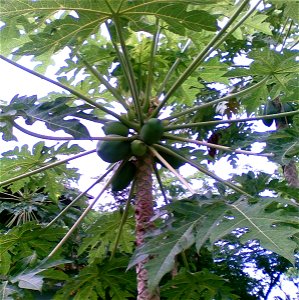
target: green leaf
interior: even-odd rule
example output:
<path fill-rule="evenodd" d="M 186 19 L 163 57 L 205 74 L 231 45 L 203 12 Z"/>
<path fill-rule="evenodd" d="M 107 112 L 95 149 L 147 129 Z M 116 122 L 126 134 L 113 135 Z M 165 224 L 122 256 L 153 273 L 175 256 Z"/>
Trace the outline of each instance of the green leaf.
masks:
<path fill-rule="evenodd" d="M 1 54 L 7 56 L 11 53 L 12 49 L 14 49 L 19 46 L 29 41 L 29 37 L 21 32 L 20 28 L 26 28 L 26 32 L 27 31 L 31 32 L 35 27 L 36 29 L 36 24 L 30 22 L 25 16 L 21 15 L 16 15 L 11 18 L 4 19 L 6 26 L 2 28 L 1 27 L 0 42 L 1 47 L 0 50 Z M 3 6 L 2 0 L 0 3 L 1 10 Z M 0 13 L 1 16 L 1 11 Z"/>
<path fill-rule="evenodd" d="M 84 41 L 87 37 L 96 32 L 97 32 L 99 24 L 100 19 L 98 13 L 88 13 L 80 12 L 78 16 L 75 17 L 70 15 L 65 16 L 63 19 L 53 20 L 43 31 L 39 33 L 34 35 L 30 35 L 31 41 L 26 43 L 21 47 L 15 51 L 15 54 L 20 55 L 35 55 L 37 56 L 49 51 L 54 53 L 63 48 L 67 46 L 72 46 L 80 42 Z M 43 43 L 46 39 L 49 43 Z"/>
<path fill-rule="evenodd" d="M 170 281 L 166 284 L 161 287 L 161 296 L 167 299 L 176 300 L 186 299 L 191 300 L 199 300 L 197 299 L 207 300 L 220 299 L 239 299 L 239 297 L 235 295 L 231 294 L 231 288 L 227 286 L 227 283 L 225 279 L 208 271 L 209 270 L 203 270 L 203 271 L 194 273 L 182 272 L 177 275 Z"/>
<path fill-rule="evenodd" d="M 26 265 L 25 265 L 23 270 L 18 274 L 12 277 L 11 280 L 12 283 L 18 283 L 18 287 L 25 289 L 41 291 L 44 281 L 44 276 L 40 274 L 46 270 L 46 269 L 60 265 L 68 262 L 70 261 L 62 260 L 59 260 L 50 262 L 43 263 L 43 262 L 34 268 L 30 268 Z"/>
<path fill-rule="evenodd" d="M 100 258 L 104 258 L 108 251 L 112 251 L 115 244 L 115 238 L 117 235 L 122 216 L 118 211 L 109 214 L 105 213 L 101 213 L 98 217 L 98 219 L 93 225 L 92 223 L 86 231 L 87 236 L 83 239 L 79 248 L 78 253 L 80 256 L 84 251 L 88 250 L 89 254 L 89 260 L 91 263 L 95 260 Z M 127 221 L 123 228 L 120 240 L 118 246 L 118 252 L 132 253 L 134 248 L 135 238 L 133 234 L 135 224 L 133 219 L 131 215 Z"/>
<path fill-rule="evenodd" d="M 57 160 L 56 155 L 60 154 L 61 155 L 75 154 L 81 152 L 82 148 L 77 145 L 73 145 L 69 146 L 68 143 L 64 143 L 58 147 L 54 146 L 50 147 L 45 146 L 44 142 L 40 142 L 33 146 L 32 152 L 29 150 L 27 145 L 22 146 L 21 149 L 15 146 L 14 150 L 8 151 L 2 154 L 4 156 L 0 159 L 1 165 L 0 174 L 0 178 L 4 181 L 40 167 Z M 44 193 L 48 192 L 51 199 L 56 200 L 60 193 L 65 190 L 65 183 L 70 181 L 76 181 L 79 177 L 75 169 L 68 169 L 66 165 L 61 165 L 38 174 L 31 177 L 31 180 L 29 177 L 12 183 L 9 187 L 12 192 L 18 192 L 33 179 L 39 182 L 39 187 L 44 187 Z"/>
<path fill-rule="evenodd" d="M 252 74 L 263 75 L 285 74 L 292 73 L 298 73 L 299 69 L 298 70 L 298 65 L 296 62 L 297 51 L 291 51 L 285 50 L 285 52 L 281 53 L 271 50 L 263 48 L 252 52 L 248 57 L 255 60 L 254 61 L 251 66 L 251 70 Z"/>
<path fill-rule="evenodd" d="M 156 236 L 154 232 L 151 239 L 138 249 L 133 256 L 129 265 L 130 268 L 150 255 L 152 257 L 146 265 L 148 270 L 148 282 L 150 290 L 154 290 L 158 285 L 164 275 L 173 269 L 176 255 L 189 248 L 195 243 L 198 251 L 208 239 L 212 242 L 216 242 L 232 232 L 240 228 L 244 228 L 247 230 L 241 237 L 241 241 L 255 240 L 259 240 L 261 246 L 279 254 L 292 262 L 294 261 L 294 251 L 298 245 L 291 239 L 299 230 L 298 208 L 291 202 L 287 202 L 279 198 L 261 198 L 256 204 L 250 204 L 245 200 L 240 200 L 235 203 L 227 204 L 222 200 L 215 199 L 214 201 L 200 200 L 187 201 L 181 200 L 173 203 L 165 207 L 175 216 L 169 219 L 165 224 L 164 230 Z M 285 209 L 272 208 L 272 205 L 281 201 L 292 209 L 292 218 L 290 218 L 290 212 Z"/>
<path fill-rule="evenodd" d="M 203 86 L 196 77 L 192 77 L 190 76 L 182 85 L 180 90 L 176 93 L 176 95 L 178 99 L 176 102 L 182 103 L 192 106 L 196 97 L 200 92 L 200 90 Z"/>
<path fill-rule="evenodd" d="M 284 257 L 294 263 L 294 252 L 297 246 L 295 242 L 292 240 L 292 236 L 298 233 L 299 227 L 299 208 L 291 202 L 287 202 L 287 208 L 288 207 L 293 207 L 293 213 L 289 212 L 285 209 L 281 209 L 277 208 L 272 210 L 269 208 L 276 202 L 286 202 L 284 200 L 277 198 L 264 198 L 254 204 L 250 204 L 246 201 L 240 200 L 233 204 L 229 204 L 229 209 L 224 217 L 218 225 L 213 230 L 210 237 L 213 243 L 238 228 L 245 228 L 248 230 L 241 236 L 241 241 L 253 240 L 257 240 L 260 242 L 261 246 L 278 254 Z"/>
<path fill-rule="evenodd" d="M 28 24 L 32 14 L 41 14 L 47 21 L 46 26 L 40 27 L 35 33 L 31 30 L 26 31 L 31 40 L 19 48 L 15 53 L 19 55 L 39 55 L 46 52 L 54 53 L 62 49 L 66 46 L 71 46 L 82 42 L 99 30 L 99 26 L 107 20 L 115 18 L 126 18 L 134 22 L 139 20 L 141 15 L 153 15 L 164 20 L 173 25 L 198 31 L 203 29 L 206 30 L 216 31 L 216 18 L 206 11 L 198 10 L 187 10 L 188 6 L 184 1 L 168 1 L 166 6 L 164 2 L 137 0 L 133 2 L 129 2 L 109 1 L 109 4 L 105 1 L 88 2 L 81 0 L 75 2 L 60 0 L 43 0 L 30 2 L 23 0 L 14 3 L 1 0 L 0 4 L 1 8 L 0 17 L 2 17 L 5 23 L 10 18 L 14 19 L 18 16 L 26 16 Z M 21 30 L 14 26 L 14 31 L 9 35 L 12 37 L 17 37 L 21 36 Z M 60 17 L 54 14 L 58 11 L 65 11 Z M 8 31 L 8 22 L 3 30 Z M 70 13 L 75 11 L 75 16 Z M 49 42 L 44 43 L 45 39 Z"/>
<path fill-rule="evenodd" d="M 43 281 L 43 277 L 38 275 L 37 276 L 35 272 L 33 273 L 29 273 L 17 276 L 14 278 L 12 280 L 13 283 L 18 282 L 18 286 L 21 288 L 26 289 L 36 290 L 41 291 L 42 289 Z"/>
<path fill-rule="evenodd" d="M 27 125 L 32 125 L 34 122 L 39 121 L 44 122 L 48 129 L 55 131 L 62 130 L 71 135 L 77 139 L 90 137 L 89 133 L 87 129 L 79 120 L 75 118 L 71 118 L 83 112 L 83 110 L 89 109 L 92 107 L 88 106 L 71 107 L 66 104 L 70 101 L 70 97 L 58 97 L 55 101 L 38 104 L 37 101 L 37 97 L 35 96 L 28 97 L 24 96 L 21 97 L 15 96 L 11 101 L 9 106 L 6 108 L 10 111 L 15 109 L 17 112 L 14 117 L 18 116 L 22 116 L 25 120 Z M 6 112 L 4 108 L 4 113 Z"/>
<path fill-rule="evenodd" d="M 175 258 L 181 252 L 189 248 L 196 242 L 199 249 L 209 237 L 211 229 L 216 225 L 220 217 L 222 216 L 226 209 L 226 205 L 221 201 L 216 202 L 216 203 L 204 202 L 193 204 L 188 201 L 184 201 L 180 200 L 166 207 L 169 209 L 177 214 L 178 214 L 177 221 L 170 227 L 166 225 L 167 230 L 163 233 L 152 239 L 138 250 L 134 255 L 128 267 L 131 267 L 139 261 L 144 259 L 148 255 L 153 255 L 153 258 L 147 264 L 149 279 L 148 283 L 150 290 L 154 290 L 158 285 L 163 276 L 167 273 L 171 271 L 174 266 Z"/>
<path fill-rule="evenodd" d="M 90 285 L 84 287 L 79 291 L 78 292 L 74 298 L 74 300 L 86 299 L 87 300 L 97 300 L 98 298 L 96 291 L 94 290 L 94 286 Z"/>
<path fill-rule="evenodd" d="M 65 273 L 60 270 L 49 269 L 44 271 L 43 271 L 39 274 L 41 274 L 43 278 L 53 279 L 56 280 L 60 280 L 64 281 L 69 279 L 69 276 Z"/>
<path fill-rule="evenodd" d="M 222 62 L 220 62 L 218 57 L 215 57 L 210 59 L 202 64 L 201 65 L 199 71 L 199 76 L 204 80 L 208 82 L 216 82 L 223 83 L 228 85 L 229 84 L 229 80 L 223 75 L 227 73 L 227 71 L 228 65 L 227 65 Z"/>
<path fill-rule="evenodd" d="M 0 275 L 7 275 L 10 269 L 11 261 L 12 263 L 11 254 L 10 256 L 9 252 L 2 252 L 0 255 Z"/>
<path fill-rule="evenodd" d="M 65 285 L 56 295 L 54 299 L 56 300 L 65 299 L 69 299 L 69 294 L 75 295 L 75 299 L 97 299 L 100 297 L 105 299 L 108 292 L 112 300 L 122 300 L 129 299 L 134 296 L 136 282 L 135 281 L 135 272 L 124 272 L 128 262 L 126 257 L 122 257 L 111 260 L 106 260 L 101 263 L 94 263 L 86 267 L 80 272 L 78 276 L 68 281 Z M 85 295 L 84 290 L 87 294 L 87 296 Z"/>
<path fill-rule="evenodd" d="M 271 132 L 264 140 L 266 143 L 266 147 L 264 148 L 264 152 L 271 152 L 275 154 L 275 156 L 268 159 L 283 165 L 286 165 L 295 157 L 299 155 L 298 128 L 287 128 L 282 130 Z"/>
<path fill-rule="evenodd" d="M 65 234 L 66 228 L 55 228 L 55 231 L 51 228 L 42 228 L 32 222 L 28 222 L 20 226 L 15 227 L 8 232 L 4 235 L 0 235 L 0 241 L 1 245 L 0 254 L 4 253 L 7 251 L 14 252 L 16 255 L 16 251 L 19 251 L 19 254 L 24 255 L 21 251 L 28 251 L 32 252 L 32 249 L 35 249 L 40 256 L 47 255 L 48 253 L 55 244 L 55 242 Z"/>
<path fill-rule="evenodd" d="M 297 22 L 299 21 L 299 17 L 297 9 L 298 8 L 298 4 L 296 0 L 271 0 L 272 3 L 276 5 L 281 10 L 282 10 L 283 15 L 287 18 L 289 17 L 293 19 L 296 23 Z"/>
<path fill-rule="evenodd" d="M 269 22 L 265 22 L 265 19 L 266 21 L 268 17 L 266 15 L 260 14 L 252 14 L 243 24 L 249 28 L 248 32 L 252 34 L 253 34 L 256 32 L 263 33 L 267 35 L 272 35 L 271 25 Z"/>

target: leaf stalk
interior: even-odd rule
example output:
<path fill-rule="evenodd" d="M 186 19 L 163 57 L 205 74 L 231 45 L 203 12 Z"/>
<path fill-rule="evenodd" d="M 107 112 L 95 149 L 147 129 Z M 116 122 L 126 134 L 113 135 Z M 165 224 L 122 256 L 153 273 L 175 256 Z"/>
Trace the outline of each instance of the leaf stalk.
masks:
<path fill-rule="evenodd" d="M 81 193 L 68 205 L 49 223 L 48 223 L 46 227 L 50 227 L 51 226 L 61 217 L 76 203 L 89 192 L 92 188 L 98 184 L 112 171 L 115 166 L 115 164 L 111 165 L 108 170 L 99 178 L 89 187 L 84 191 Z"/>
<path fill-rule="evenodd" d="M 203 146 L 207 146 L 208 147 L 213 148 L 224 151 L 232 152 L 240 154 L 248 155 L 252 155 L 266 157 L 274 157 L 274 154 L 272 153 L 258 153 L 250 151 L 237 149 L 230 148 L 232 147 L 224 146 L 220 145 L 197 140 L 180 137 L 168 134 L 164 134 L 164 137 L 168 138 L 168 139 L 180 141 L 184 142 L 191 143 Z"/>
<path fill-rule="evenodd" d="M 78 54 L 79 57 L 82 61 L 88 70 L 98 79 L 100 83 L 104 85 L 107 89 L 119 102 L 124 108 L 128 110 L 129 108 L 127 104 L 123 98 L 118 92 L 105 78 L 102 74 L 101 74 L 92 66 L 80 55 Z"/>
<path fill-rule="evenodd" d="M 244 0 L 234 14 L 230 19 L 219 32 L 208 44 L 196 57 L 179 78 L 175 82 L 171 87 L 166 94 L 164 98 L 159 105 L 154 111 L 152 115 L 153 117 L 157 116 L 159 112 L 164 106 L 168 100 L 175 92 L 187 79 L 194 71 L 204 60 L 218 46 L 219 46 L 223 39 L 221 39 L 224 35 L 227 37 L 228 34 L 224 33 L 229 27 L 238 17 L 244 9 L 246 5 L 250 3 L 250 0 Z M 233 31 L 231 29 L 229 33 L 230 35 Z"/>
<path fill-rule="evenodd" d="M 173 125 L 164 127 L 164 131 L 168 131 L 187 128 L 197 127 L 202 126 L 206 126 L 224 124 L 255 121 L 266 119 L 274 119 L 299 114 L 299 110 L 295 110 L 297 111 L 286 112 L 275 114 L 245 118 L 238 119 L 220 120 L 210 121 L 193 123 L 177 125 Z"/>
<path fill-rule="evenodd" d="M 149 147 L 150 150 L 153 154 L 156 157 L 174 174 L 184 186 L 188 189 L 190 193 L 194 194 L 196 193 L 186 180 L 166 161 L 153 147 Z"/>
<path fill-rule="evenodd" d="M 230 99 L 239 97 L 244 95 L 247 93 L 251 92 L 257 88 L 265 84 L 269 77 L 265 77 L 259 82 L 241 91 L 234 93 L 228 95 L 212 101 L 187 109 L 179 113 L 174 114 L 168 117 L 164 118 L 164 120 L 170 120 L 190 113 L 195 112 L 199 110 L 219 103 L 220 102 L 226 101 Z"/>
<path fill-rule="evenodd" d="M 46 260 L 47 260 L 54 256 L 57 252 L 67 240 L 71 235 L 74 231 L 80 224 L 88 213 L 93 207 L 96 203 L 101 197 L 107 188 L 110 184 L 113 178 L 113 176 L 111 176 L 111 177 L 104 186 L 103 188 L 96 198 L 91 202 L 78 219 L 69 230 L 62 239 L 55 247 L 45 259 Z"/>
<path fill-rule="evenodd" d="M 131 93 L 133 100 L 134 106 L 141 126 L 143 124 L 143 120 L 141 108 L 139 101 L 139 98 L 137 86 L 133 69 L 130 59 L 130 58 L 125 42 L 119 20 L 117 16 L 114 17 L 116 31 L 120 44 L 122 50 L 122 54 L 123 56 L 121 60 L 123 67 L 124 73 L 127 78 L 128 83 Z"/>
<path fill-rule="evenodd" d="M 201 172 L 214 179 L 220 182 L 229 187 L 233 190 L 237 192 L 247 196 L 248 197 L 253 198 L 255 198 L 234 184 L 223 179 L 212 172 L 203 167 L 197 163 L 196 163 L 190 159 L 183 157 L 185 156 L 180 155 L 173 151 L 163 146 L 158 144 L 154 144 L 155 149 L 157 150 L 161 150 L 175 157 L 184 161 L 197 169 Z"/>
<path fill-rule="evenodd" d="M 125 208 L 122 215 L 121 221 L 119 225 L 118 231 L 115 240 L 113 248 L 111 252 L 110 260 L 112 260 L 114 258 L 121 236 L 123 228 L 127 220 L 129 212 L 130 205 L 131 201 L 134 196 L 135 186 L 135 181 L 133 181 L 128 198 L 126 202 Z"/>

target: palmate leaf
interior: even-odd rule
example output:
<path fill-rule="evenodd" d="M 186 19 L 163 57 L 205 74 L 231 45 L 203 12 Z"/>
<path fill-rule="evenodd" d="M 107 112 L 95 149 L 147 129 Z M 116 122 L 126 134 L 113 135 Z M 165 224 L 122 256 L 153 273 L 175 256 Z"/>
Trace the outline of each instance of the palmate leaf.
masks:
<path fill-rule="evenodd" d="M 69 145 L 68 143 L 64 143 L 59 146 L 46 147 L 44 142 L 39 142 L 33 146 L 31 151 L 26 144 L 20 148 L 17 147 L 13 150 L 2 153 L 0 174 L 1 181 L 7 180 L 36 169 L 48 163 L 48 164 L 57 160 L 57 155 L 67 155 L 80 153 L 83 149 L 77 145 Z M 48 194 L 51 199 L 56 200 L 60 193 L 65 190 L 65 185 L 71 181 L 76 181 L 80 177 L 75 168 L 69 168 L 64 164 L 35 175 L 30 179 L 29 177 L 19 180 L 11 184 L 9 188 L 13 193 L 22 190 L 25 185 L 29 183 L 31 179 L 39 183 L 39 187 L 44 188 L 44 192 Z"/>
<path fill-rule="evenodd" d="M 210 236 L 210 240 L 213 242 L 218 240 L 231 232 L 237 228 L 245 228 L 248 230 L 239 238 L 243 242 L 249 240 L 259 240 L 261 246 L 278 254 L 284 257 L 294 263 L 294 251 L 298 245 L 291 239 L 299 231 L 299 206 L 291 202 L 278 198 L 263 198 L 255 204 L 250 204 L 246 201 L 240 200 L 233 204 L 229 204 L 230 208 L 226 213 L 225 216 L 213 230 Z M 286 207 L 280 208 L 276 203 L 281 202 Z"/>
<path fill-rule="evenodd" d="M 248 69 L 240 68 L 229 71 L 225 75 L 229 77 L 236 76 L 249 76 L 256 75 L 260 76 L 269 75 L 289 74 L 294 73 L 294 74 L 298 73 L 298 66 L 296 60 L 297 54 L 298 56 L 298 51 L 290 51 L 286 50 L 282 53 L 277 52 L 273 50 L 269 50 L 268 48 L 263 48 L 256 50 L 252 51 L 248 56 L 249 58 L 254 60 Z"/>
<path fill-rule="evenodd" d="M 208 82 L 216 82 L 223 83 L 227 85 L 229 84 L 229 79 L 223 76 L 227 71 L 228 66 L 224 63 L 219 61 L 219 58 L 215 57 L 214 57 L 203 63 L 200 68 L 199 75 L 202 79 Z"/>
<path fill-rule="evenodd" d="M 17 137 L 14 135 L 13 130 L 13 124 L 11 123 L 11 119 L 14 119 L 17 113 L 17 111 L 13 109 L 4 111 L 5 109 L 3 110 L 2 106 L 0 106 L 0 111 L 1 109 L 0 116 L 0 131 L 2 134 L 2 139 L 5 141 L 17 141 Z"/>
<path fill-rule="evenodd" d="M 204 270 L 194 273 L 182 272 L 175 276 L 173 280 L 161 287 L 161 297 L 172 300 L 182 300 L 180 299 L 196 300 L 200 299 L 205 300 L 209 300 L 220 299 L 239 299 L 239 297 L 231 293 L 231 288 L 226 285 L 226 280 L 219 276 L 209 272 L 208 270 Z"/>
<path fill-rule="evenodd" d="M 124 256 L 120 258 L 115 258 L 111 260 L 107 260 L 102 263 L 94 263 L 87 266 L 74 278 L 68 281 L 60 291 L 55 295 L 54 300 L 63 300 L 70 299 L 70 295 L 74 295 L 73 299 L 79 300 L 84 299 L 106 299 L 106 295 L 108 294 L 112 300 L 120 300 L 131 299 L 134 295 L 136 285 L 135 274 L 134 272 L 125 272 L 128 261 Z"/>
<path fill-rule="evenodd" d="M 51 270 L 52 267 L 54 267 L 67 263 L 71 262 L 70 261 L 64 260 L 56 260 L 58 261 L 54 261 L 43 263 L 44 262 L 41 263 L 37 266 L 33 268 L 29 267 L 25 264 L 22 271 L 9 279 L 13 283 L 18 283 L 18 287 L 23 289 L 27 289 L 41 291 L 44 282 L 44 278 L 50 278 L 45 275 L 43 275 L 44 271 L 49 272 L 53 271 L 57 275 L 59 275 L 54 279 L 59 280 L 61 280 L 61 278 L 67 278 L 67 276 L 61 271 L 55 270 Z"/>
<path fill-rule="evenodd" d="M 299 157 L 299 147 L 298 132 L 298 128 L 294 127 L 295 128 L 286 128 L 286 129 L 273 132 L 265 139 L 266 145 L 264 152 L 271 152 L 276 155 L 270 159 L 282 165 L 286 165 L 295 157 Z"/>
<path fill-rule="evenodd" d="M 260 75 L 285 74 L 294 73 L 298 73 L 298 65 L 296 61 L 296 58 L 298 54 L 298 51 L 291 51 L 285 50 L 284 53 L 280 53 L 267 48 L 263 48 L 252 52 L 248 57 L 255 60 L 254 61 L 251 66 L 252 74 Z"/>
<path fill-rule="evenodd" d="M 0 242 L 1 246 L 0 250 L 0 254 L 4 253 L 7 251 L 13 252 L 15 256 L 22 257 L 28 253 L 32 253 L 33 250 L 36 250 L 37 254 L 42 256 L 47 255 L 56 242 L 60 238 L 64 235 L 66 230 L 63 228 L 55 228 L 55 231 L 51 228 L 41 228 L 41 226 L 37 225 L 32 222 L 28 222 L 20 226 L 15 227 L 6 234 L 0 236 Z"/>
<path fill-rule="evenodd" d="M 9 122 L 10 120 L 7 115 L 14 113 L 12 117 L 13 121 L 18 116 L 22 116 L 26 120 L 26 124 L 31 125 L 35 122 L 38 121 L 44 122 L 48 129 L 55 131 L 62 130 L 77 139 L 90 137 L 89 133 L 86 127 L 76 118 L 73 117 L 82 115 L 85 110 L 93 108 L 87 105 L 85 105 L 72 107 L 67 104 L 71 99 L 68 97 L 57 97 L 54 101 L 42 103 L 38 103 L 36 95 L 28 97 L 24 96 L 15 96 L 11 101 L 9 105 L 5 107 L 2 107 L 2 111 L 0 114 L 0 118 L 4 114 L 3 118 L 4 122 L 7 118 Z"/>
<path fill-rule="evenodd" d="M 48 21 L 46 26 L 35 34 L 31 29 L 32 25 L 26 32 L 30 37 L 31 41 L 27 42 L 16 51 L 17 55 L 28 54 L 40 55 L 45 52 L 56 52 L 68 45 L 74 45 L 83 41 L 89 36 L 98 32 L 100 24 L 109 19 L 118 18 L 124 18 L 136 23 L 143 16 L 148 15 L 158 17 L 171 24 L 173 28 L 186 28 L 197 31 L 206 30 L 216 31 L 216 18 L 206 11 L 200 10 L 188 10 L 189 4 L 199 4 L 204 1 L 186 1 L 178 0 L 174 1 L 156 0 L 149 1 L 145 0 L 125 1 L 120 2 L 116 0 L 110 1 L 92 1 L 80 0 L 75 2 L 71 0 L 47 0 L 33 1 L 21 0 L 16 2 L 1 0 L 0 3 L 1 8 L 0 17 L 5 22 L 6 20 L 17 19 L 17 16 L 27 16 L 28 20 L 32 14 L 41 15 L 40 19 Z M 71 15 L 68 13 L 63 14 L 59 19 L 54 15 L 57 11 L 76 12 Z M 16 27 L 11 37 L 21 36 Z M 6 25 L 3 30 L 8 30 Z M 49 43 L 43 43 L 46 39 Z"/>
<path fill-rule="evenodd" d="M 165 207 L 175 216 L 167 221 L 165 225 L 165 231 L 153 237 L 143 246 L 138 249 L 134 255 L 129 266 L 130 267 L 142 260 L 149 255 L 153 257 L 147 264 L 149 275 L 149 287 L 152 291 L 158 285 L 162 277 L 173 268 L 176 255 L 195 244 L 198 251 L 207 240 L 215 242 L 223 238 L 228 234 L 239 228 L 245 228 L 246 231 L 241 238 L 242 241 L 253 240 L 259 240 L 261 246 L 278 254 L 293 262 L 294 260 L 294 251 L 297 245 L 291 238 L 299 231 L 299 208 L 294 203 L 278 198 L 260 198 L 257 203 L 251 204 L 242 199 L 234 203 L 230 204 L 226 203 L 222 200 L 206 201 L 201 200 L 185 201 L 178 201 Z M 282 208 L 276 204 L 281 201 L 285 206 Z"/>
<path fill-rule="evenodd" d="M 18 276 L 12 280 L 13 283 L 18 282 L 18 286 L 21 288 L 26 289 L 36 290 L 41 291 L 42 289 L 43 281 L 43 277 L 38 275 L 35 273 L 26 273 L 28 274 L 23 274 Z"/>
<path fill-rule="evenodd" d="M 119 230 L 119 226 L 121 221 L 122 215 L 117 211 L 112 213 L 99 215 L 98 220 L 94 223 L 90 225 L 86 232 L 87 235 L 82 241 L 77 254 L 81 255 L 84 251 L 89 250 L 89 262 L 92 263 L 96 259 L 100 259 L 104 258 L 107 254 L 107 252 L 111 252 L 115 244 L 115 239 Z M 127 221 L 123 228 L 120 240 L 118 246 L 118 252 L 132 253 L 133 251 L 135 239 L 134 232 L 134 221 L 131 216 Z"/>
<path fill-rule="evenodd" d="M 0 254 L 0 275 L 7 275 L 10 269 L 10 263 L 11 265 L 12 259 L 11 255 L 8 251 Z"/>
<path fill-rule="evenodd" d="M 298 5 L 297 1 L 293 0 L 271 0 L 266 2 L 270 2 L 273 4 L 277 5 L 278 8 L 283 10 L 282 11 L 283 15 L 287 18 L 290 18 L 297 22 L 299 21 L 298 10 L 297 11 Z"/>

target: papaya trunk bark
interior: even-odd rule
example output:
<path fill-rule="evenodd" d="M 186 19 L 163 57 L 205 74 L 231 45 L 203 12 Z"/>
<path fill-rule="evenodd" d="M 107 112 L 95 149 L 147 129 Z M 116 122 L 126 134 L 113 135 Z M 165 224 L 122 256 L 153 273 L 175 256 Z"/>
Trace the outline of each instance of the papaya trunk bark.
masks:
<path fill-rule="evenodd" d="M 298 188 L 299 186 L 299 182 L 298 171 L 295 163 L 292 159 L 288 164 L 284 165 L 282 165 L 282 168 L 285 179 L 290 187 Z M 281 130 L 286 128 L 289 126 L 287 122 L 283 122 L 281 119 L 277 119 L 275 120 L 276 124 L 276 128 L 277 130 Z M 278 111 L 283 112 L 282 104 L 280 101 L 279 97 L 273 100 L 273 102 L 276 107 Z"/>
<path fill-rule="evenodd" d="M 147 231 L 152 229 L 153 225 L 151 221 L 154 211 L 153 206 L 152 183 L 152 162 L 153 158 L 149 155 L 140 158 L 137 163 L 136 186 L 136 201 L 135 208 L 136 230 L 136 245 L 140 246 L 144 243 L 145 235 Z M 160 300 L 159 292 L 150 293 L 148 286 L 148 273 L 145 267 L 146 260 L 145 260 L 136 265 L 137 281 L 137 287 L 138 295 L 137 300 Z"/>

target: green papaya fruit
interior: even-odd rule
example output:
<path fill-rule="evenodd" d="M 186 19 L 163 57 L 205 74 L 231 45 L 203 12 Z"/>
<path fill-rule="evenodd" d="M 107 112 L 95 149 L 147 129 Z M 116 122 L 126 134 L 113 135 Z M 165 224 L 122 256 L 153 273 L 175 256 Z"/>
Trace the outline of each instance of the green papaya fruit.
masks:
<path fill-rule="evenodd" d="M 130 142 L 128 141 L 99 141 L 97 145 L 96 151 L 99 157 L 103 160 L 107 162 L 112 163 L 122 160 L 128 157 L 130 153 Z M 110 136 L 117 136 L 121 137 L 118 135 L 107 135 Z"/>
<path fill-rule="evenodd" d="M 279 112 L 278 109 L 271 100 L 269 102 L 268 100 L 264 107 L 264 110 L 263 115 L 270 115 L 275 114 Z M 274 120 L 273 118 L 269 119 L 262 119 L 263 124 L 266 126 L 270 127 L 272 124 Z"/>
<path fill-rule="evenodd" d="M 130 183 L 133 179 L 136 173 L 136 167 L 134 163 L 130 161 L 126 162 L 113 179 L 111 183 L 112 189 L 112 191 L 120 191 L 126 188 Z"/>
<path fill-rule="evenodd" d="M 158 142 L 162 137 L 163 136 L 164 128 L 161 120 L 160 120 L 156 118 L 151 118 L 143 125 L 140 132 L 140 136 L 141 140 L 145 142 L 146 144 L 151 145 Z"/>
<path fill-rule="evenodd" d="M 133 142 L 132 140 L 131 146 L 131 150 L 133 155 L 138 156 L 142 156 L 146 153 L 147 149 L 147 146 L 143 141 L 139 140 L 134 140 Z"/>
<path fill-rule="evenodd" d="M 159 154 L 175 169 L 177 169 L 184 165 L 185 163 L 186 162 L 182 160 L 169 154 L 165 152 L 162 151 L 164 150 L 159 150 Z M 166 147 L 173 151 L 179 154 L 181 154 L 178 150 L 170 147 Z M 162 167 L 166 167 L 161 161 L 157 160 L 158 163 L 162 165 Z"/>
<path fill-rule="evenodd" d="M 266 106 L 266 115 L 270 115 L 279 113 L 280 111 L 278 106 L 276 106 L 272 100 L 268 100 L 270 101 L 267 101 L 265 108 Z"/>
<path fill-rule="evenodd" d="M 114 134 L 122 136 L 128 136 L 129 130 L 129 128 L 122 123 L 118 121 L 110 121 L 106 123 L 105 123 L 103 127 L 102 128 L 105 134 L 108 135 Z"/>
<path fill-rule="evenodd" d="M 296 110 L 295 106 L 291 103 L 290 102 L 286 102 L 282 104 L 283 107 L 282 112 L 289 112 L 294 111 Z M 285 116 L 287 117 L 280 118 L 279 121 L 286 124 L 292 124 L 293 120 L 293 116 Z"/>

